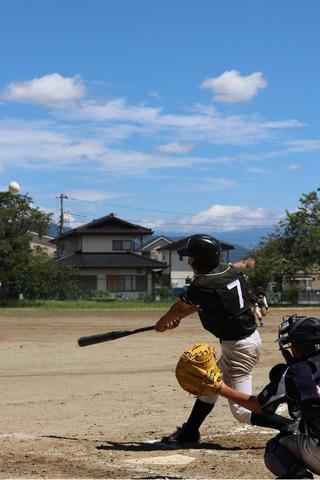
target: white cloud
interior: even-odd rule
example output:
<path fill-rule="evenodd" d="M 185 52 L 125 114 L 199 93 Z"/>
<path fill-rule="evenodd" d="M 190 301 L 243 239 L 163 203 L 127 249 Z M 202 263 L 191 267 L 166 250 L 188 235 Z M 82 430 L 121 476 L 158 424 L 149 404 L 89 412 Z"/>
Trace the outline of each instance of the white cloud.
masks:
<path fill-rule="evenodd" d="M 0 123 L 0 165 L 20 167 L 30 169 L 53 169 L 79 166 L 90 159 L 97 158 L 104 153 L 105 150 L 103 141 L 99 138 L 86 138 L 81 135 L 62 127 L 62 128 L 50 122 L 4 121 Z"/>
<path fill-rule="evenodd" d="M 199 191 L 212 191 L 228 189 L 233 188 L 237 185 L 238 185 L 238 182 L 234 180 L 223 178 L 203 178 L 197 187 L 195 187 L 196 190 L 198 186 Z"/>
<path fill-rule="evenodd" d="M 196 145 L 192 144 L 185 144 L 177 142 L 174 142 L 158 146 L 156 149 L 157 152 L 162 153 L 178 153 L 176 154 L 183 153 L 188 153 L 194 149 Z"/>
<path fill-rule="evenodd" d="M 212 177 L 207 174 L 205 177 L 193 176 L 195 177 L 189 178 L 183 177 L 183 184 L 172 184 L 170 189 L 177 192 L 181 191 L 185 191 L 202 192 L 211 192 L 219 190 L 231 189 L 238 185 L 238 182 L 232 179 Z M 199 171 L 199 169 L 196 170 Z"/>
<path fill-rule="evenodd" d="M 64 77 L 57 73 L 54 73 L 30 80 L 10 83 L 5 90 L 3 97 L 9 101 L 27 102 L 32 103 L 59 108 L 64 108 L 71 104 L 70 102 L 83 98 L 86 92 L 82 81 L 79 75 L 72 77 Z"/>
<path fill-rule="evenodd" d="M 275 121 L 266 121 L 262 123 L 263 127 L 269 129 L 279 129 L 283 128 L 302 127 L 306 125 L 302 122 L 295 119 L 287 119 L 289 120 L 279 121 L 281 120 Z"/>
<path fill-rule="evenodd" d="M 39 121 L 2 120 L 0 124 L 0 170 L 10 166 L 29 169 L 43 169 L 90 168 L 91 171 L 98 171 L 129 176 L 144 175 L 150 172 L 173 168 L 188 168 L 195 166 L 207 169 L 217 164 L 229 164 L 240 161 L 243 156 L 235 155 L 225 155 L 205 156 L 185 155 L 192 143 L 175 142 L 167 144 L 167 150 L 173 150 L 164 154 L 153 150 L 153 138 L 150 146 L 144 128 L 126 123 L 121 123 L 118 130 L 115 124 L 99 127 L 95 125 L 79 124 L 70 125 L 63 122 Z M 214 179 L 208 175 L 202 183 L 202 189 L 213 190 L 232 187 L 233 183 L 229 180 Z M 130 148 L 127 144 L 116 149 L 114 144 L 124 141 L 133 134 L 142 136 L 144 151 L 140 148 Z M 202 135 L 204 142 L 209 133 L 199 131 L 199 139 Z M 182 130 L 181 136 L 190 139 L 187 131 Z M 245 135 L 245 127 L 241 130 L 240 125 L 238 135 L 243 131 L 243 139 Z M 258 131 L 252 126 L 252 132 L 258 135 Z M 221 136 L 227 135 L 222 126 Z M 202 128 L 206 128 L 204 119 Z M 231 143 L 236 139 L 230 138 Z M 252 160 L 258 159 L 254 155 Z M 179 149 L 181 154 L 176 155 Z M 178 136 L 179 129 L 175 132 Z M 165 139 L 165 132 L 162 132 Z"/>
<path fill-rule="evenodd" d="M 48 170 L 52 169 L 81 168 L 87 167 L 92 171 L 100 171 L 130 176 L 140 175 L 149 171 L 167 168 L 184 168 L 196 165 L 211 165 L 215 163 L 226 163 L 226 158 L 213 158 L 207 157 L 164 155 L 127 148 L 111 148 L 108 143 L 111 138 L 105 138 L 105 131 L 90 132 L 92 136 L 85 136 L 81 130 L 56 124 L 52 122 L 0 121 L 0 169 L 15 166 L 20 168 Z"/>
<path fill-rule="evenodd" d="M 303 140 L 296 140 L 288 142 L 287 143 L 289 152 L 311 152 L 320 150 L 320 140 L 318 139 L 305 139 Z"/>
<path fill-rule="evenodd" d="M 301 165 L 297 163 L 292 163 L 286 166 L 287 170 L 299 170 L 301 167 Z"/>
<path fill-rule="evenodd" d="M 109 192 L 104 190 L 94 189 L 77 189 L 68 191 L 68 196 L 75 200 L 78 200 L 84 202 L 96 202 L 103 201 L 109 199 L 123 197 L 128 195 L 126 193 L 116 192 Z"/>
<path fill-rule="evenodd" d="M 153 137 L 161 134 L 161 140 L 175 138 L 168 144 L 195 144 L 202 142 L 221 145 L 225 144 L 232 145 L 247 145 L 270 139 L 273 134 L 272 130 L 290 128 L 301 126 L 301 123 L 293 119 L 269 122 L 256 115 L 223 115 L 211 106 L 196 104 L 189 114 L 163 113 L 162 108 L 155 108 L 142 105 L 131 105 L 123 98 L 114 98 L 109 100 L 99 101 L 85 101 L 78 104 L 76 108 L 58 112 L 60 120 L 65 119 L 104 125 L 108 128 L 120 128 L 121 124 L 131 125 L 132 133 Z"/>
<path fill-rule="evenodd" d="M 237 205 L 222 205 L 216 204 L 195 216 L 191 217 L 190 222 L 193 225 L 213 223 L 213 226 L 218 225 L 225 230 L 232 230 L 239 229 L 251 226 L 258 226 L 269 225 L 275 221 L 275 217 L 272 212 L 264 208 L 260 208 L 254 209 Z"/>
<path fill-rule="evenodd" d="M 257 227 L 269 227 L 276 224 L 280 218 L 273 211 L 263 208 L 256 209 L 245 206 L 237 205 L 223 205 L 215 204 L 208 209 L 195 215 L 176 217 L 168 221 L 162 219 L 152 220 L 144 220 L 144 223 L 151 228 L 159 228 L 189 233 L 195 232 L 214 231 L 224 232 Z"/>
<path fill-rule="evenodd" d="M 89 119 L 99 121 L 111 120 L 118 121 L 128 121 L 146 123 L 152 120 L 160 113 L 161 109 L 151 107 L 147 107 L 143 105 L 133 106 L 129 105 L 124 98 L 114 98 L 114 99 L 102 101 L 91 101 L 83 102 L 77 110 L 68 113 L 66 116 L 70 118 L 77 119 L 87 120 Z"/>
<path fill-rule="evenodd" d="M 271 171 L 264 168 L 254 167 L 248 167 L 247 170 L 248 172 L 253 173 L 261 174 L 272 173 Z"/>
<path fill-rule="evenodd" d="M 209 78 L 202 82 L 201 87 L 211 90 L 214 95 L 214 100 L 230 103 L 241 102 L 247 102 L 257 95 L 260 90 L 264 89 L 267 85 L 267 81 L 263 78 L 263 74 L 260 72 L 255 72 L 246 76 L 242 76 L 237 70 L 232 70 L 230 71 L 226 71 L 220 76 L 213 78 Z"/>

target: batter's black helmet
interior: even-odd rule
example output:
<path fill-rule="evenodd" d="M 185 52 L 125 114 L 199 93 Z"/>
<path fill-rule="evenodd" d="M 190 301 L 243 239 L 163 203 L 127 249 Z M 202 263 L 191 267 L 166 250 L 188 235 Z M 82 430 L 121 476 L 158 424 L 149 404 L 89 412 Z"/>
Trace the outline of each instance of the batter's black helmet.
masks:
<path fill-rule="evenodd" d="M 290 347 L 292 342 L 298 345 L 303 356 L 309 354 L 320 352 L 320 319 L 314 317 L 293 315 L 289 317 L 285 317 L 279 327 L 278 336 L 278 341 L 283 354 L 286 348 Z M 284 354 L 285 358 L 288 355 Z"/>
<path fill-rule="evenodd" d="M 201 272 L 206 273 L 217 267 L 220 262 L 221 252 L 221 246 L 219 241 L 215 238 L 209 235 L 203 234 L 197 234 L 190 237 L 189 238 L 186 246 L 179 249 L 177 251 L 180 256 L 185 256 L 194 257 L 194 261 L 192 263 L 192 267 Z"/>

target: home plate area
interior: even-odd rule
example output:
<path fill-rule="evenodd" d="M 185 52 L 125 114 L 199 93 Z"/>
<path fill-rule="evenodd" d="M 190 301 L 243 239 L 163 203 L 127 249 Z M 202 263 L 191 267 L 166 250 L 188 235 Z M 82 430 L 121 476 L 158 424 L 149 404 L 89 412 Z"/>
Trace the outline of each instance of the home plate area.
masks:
<path fill-rule="evenodd" d="M 138 458 L 140 459 L 134 459 L 128 460 L 128 464 L 149 465 L 184 465 L 189 463 L 195 460 L 195 457 L 192 457 L 185 455 L 176 454 L 176 455 L 148 457 Z"/>
<path fill-rule="evenodd" d="M 96 447 L 97 449 L 112 452 L 113 460 L 112 465 L 109 461 L 106 466 L 113 469 L 113 478 L 125 478 L 119 476 L 120 471 L 126 471 L 126 478 L 137 479 L 195 479 L 244 478 L 272 478 L 266 471 L 263 464 L 263 456 L 264 446 L 270 435 L 270 430 L 262 430 L 244 425 L 237 425 L 222 434 L 204 436 L 201 443 L 187 446 L 171 446 L 163 444 L 157 440 L 149 440 L 144 442 L 124 443 L 118 443 L 110 442 Z"/>

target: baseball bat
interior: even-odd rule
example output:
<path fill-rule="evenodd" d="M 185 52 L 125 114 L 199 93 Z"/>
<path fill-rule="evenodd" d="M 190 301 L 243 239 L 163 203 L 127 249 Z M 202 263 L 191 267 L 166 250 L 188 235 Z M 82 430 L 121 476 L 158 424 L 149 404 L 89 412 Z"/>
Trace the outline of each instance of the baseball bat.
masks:
<path fill-rule="evenodd" d="M 87 336 L 80 337 L 78 340 L 78 345 L 81 347 L 114 340 L 127 336 L 146 331 L 154 330 L 154 325 L 133 329 L 113 331 L 108 332 L 104 333 Z"/>
<path fill-rule="evenodd" d="M 78 340 L 78 346 L 82 347 L 109 341 L 115 340 L 123 337 L 142 332 L 147 331 L 154 330 L 155 325 L 149 325 L 151 326 L 139 327 L 141 328 L 123 330 L 106 332 L 104 333 L 87 336 L 80 337 Z M 172 323 L 175 329 L 179 324 L 181 320 L 175 320 Z"/>

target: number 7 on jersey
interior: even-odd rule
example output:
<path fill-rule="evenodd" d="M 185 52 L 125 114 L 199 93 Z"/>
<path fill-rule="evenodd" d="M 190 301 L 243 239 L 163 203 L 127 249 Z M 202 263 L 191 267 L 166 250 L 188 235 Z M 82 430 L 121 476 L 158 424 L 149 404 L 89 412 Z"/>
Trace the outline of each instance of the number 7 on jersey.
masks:
<path fill-rule="evenodd" d="M 242 293 L 241 285 L 239 279 L 236 280 L 227 285 L 227 288 L 230 290 L 234 288 L 238 289 L 237 290 L 239 300 L 240 308 L 243 308 L 244 306 L 244 301 Z"/>

